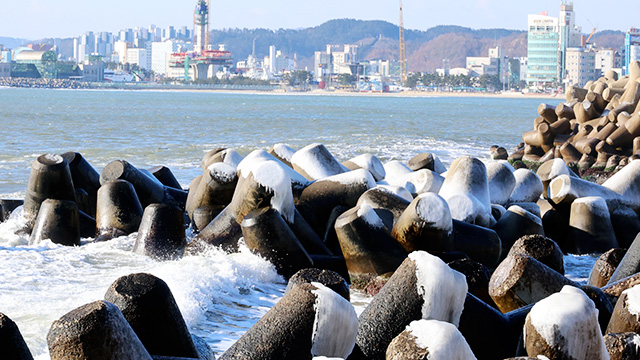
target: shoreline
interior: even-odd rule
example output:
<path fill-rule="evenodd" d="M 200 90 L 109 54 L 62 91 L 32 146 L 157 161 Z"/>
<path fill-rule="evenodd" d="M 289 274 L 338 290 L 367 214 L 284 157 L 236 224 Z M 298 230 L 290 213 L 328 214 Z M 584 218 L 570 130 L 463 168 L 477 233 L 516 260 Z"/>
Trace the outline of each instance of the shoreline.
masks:
<path fill-rule="evenodd" d="M 427 98 L 450 97 L 495 98 L 512 99 L 535 99 L 564 100 L 564 94 L 560 93 L 556 94 L 526 94 L 519 92 L 498 92 L 494 93 L 478 92 L 465 92 L 423 91 L 411 90 L 396 92 L 361 92 L 345 90 L 322 90 L 316 89 L 312 90 L 288 91 L 282 89 L 264 90 L 253 89 L 195 88 L 177 88 L 169 87 L 165 88 L 159 87 L 141 88 L 124 86 L 122 87 L 81 87 L 75 88 L 57 87 L 21 86 L 6 86 L 0 84 L 0 89 L 7 88 L 65 90 L 118 91 L 135 91 L 158 92 L 189 92 L 235 94 L 262 95 L 291 96 L 323 96 L 388 97 Z"/>

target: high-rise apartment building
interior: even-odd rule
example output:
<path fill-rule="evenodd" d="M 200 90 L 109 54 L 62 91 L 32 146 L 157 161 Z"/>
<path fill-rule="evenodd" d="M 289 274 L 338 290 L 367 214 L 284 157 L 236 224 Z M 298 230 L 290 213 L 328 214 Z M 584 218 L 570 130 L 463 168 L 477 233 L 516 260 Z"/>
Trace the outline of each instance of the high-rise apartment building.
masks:
<path fill-rule="evenodd" d="M 595 81 L 600 75 L 600 71 L 596 71 L 595 60 L 596 56 L 596 52 L 590 49 L 579 47 L 570 47 L 566 49 L 566 77 L 568 86 L 575 86 L 584 87 L 585 84 L 590 81 Z"/>
<path fill-rule="evenodd" d="M 566 77 L 566 58 L 567 48 L 572 48 L 581 46 L 582 30 L 580 27 L 576 26 L 576 19 L 573 6 L 573 2 L 569 2 L 563 1 L 561 4 L 559 22 L 559 40 L 560 62 L 560 78 L 563 79 Z"/>
<path fill-rule="evenodd" d="M 527 85 L 531 87 L 536 87 L 545 88 L 557 86 L 559 82 L 560 62 L 559 57 L 559 33 L 558 18 L 548 16 L 547 12 L 536 15 L 528 15 L 528 36 L 527 40 L 528 48 L 528 60 Z"/>
<path fill-rule="evenodd" d="M 626 32 L 625 37 L 625 55 L 624 68 L 625 74 L 629 74 L 629 66 L 631 62 L 636 61 L 640 61 L 640 29 L 635 28 L 631 28 Z"/>

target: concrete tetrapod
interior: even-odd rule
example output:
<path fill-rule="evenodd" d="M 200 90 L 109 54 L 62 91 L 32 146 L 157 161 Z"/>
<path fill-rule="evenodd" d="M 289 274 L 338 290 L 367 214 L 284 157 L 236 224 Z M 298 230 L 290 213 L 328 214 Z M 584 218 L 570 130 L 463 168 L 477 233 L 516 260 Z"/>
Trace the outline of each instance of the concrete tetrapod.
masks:
<path fill-rule="evenodd" d="M 356 205 L 359 206 L 365 203 L 372 207 L 384 221 L 385 217 L 393 219 L 392 225 L 387 227 L 391 229 L 414 198 L 403 188 L 391 186 L 383 186 L 380 185 L 368 190 L 361 195 Z"/>
<path fill-rule="evenodd" d="M 186 208 L 187 192 L 183 190 L 165 186 L 159 180 L 146 170 L 140 170 L 124 160 L 116 160 L 106 165 L 103 169 L 100 176 L 100 183 L 104 184 L 109 181 L 119 179 L 126 180 L 134 186 L 137 195 L 143 207 L 153 203 L 164 203 L 177 206 L 182 209 Z"/>
<path fill-rule="evenodd" d="M 206 169 L 202 178 L 195 189 L 190 189 L 186 206 L 186 210 L 192 220 L 194 211 L 198 208 L 205 206 L 212 207 L 222 205 L 226 206 L 231 202 L 238 180 L 236 168 L 226 163 L 214 163 Z"/>
<path fill-rule="evenodd" d="M 163 165 L 158 165 L 148 169 L 149 172 L 164 185 L 170 187 L 182 190 L 182 187 L 178 181 L 175 177 L 172 171 L 167 167 Z"/>
<path fill-rule="evenodd" d="M 640 358 L 640 335 L 632 332 L 628 332 L 624 333 L 609 333 L 604 336 L 604 341 L 610 356 L 610 360 L 631 360 Z"/>
<path fill-rule="evenodd" d="M 297 151 L 291 158 L 291 164 L 293 165 L 293 169 L 302 175 L 310 181 L 321 179 L 346 172 L 349 170 L 338 162 L 324 145 L 319 143 L 313 143 Z"/>
<path fill-rule="evenodd" d="M 600 253 L 607 251 L 613 248 L 617 248 L 618 244 L 611 221 L 608 208 L 605 200 L 599 197 L 583 197 L 575 200 L 571 206 L 571 212 L 569 220 L 570 232 L 569 242 L 575 247 L 577 254 Z"/>
<path fill-rule="evenodd" d="M 505 258 L 496 269 L 491 278 L 489 285 L 489 293 L 492 298 L 500 310 L 505 313 L 536 302 L 562 289 L 563 286 L 568 285 L 577 286 L 577 284 L 537 260 L 526 254 L 518 254 L 516 253 Z"/>
<path fill-rule="evenodd" d="M 0 222 L 7 221 L 11 215 L 11 214 L 15 209 L 24 204 L 24 200 L 14 199 L 0 199 Z"/>
<path fill-rule="evenodd" d="M 626 250 L 619 248 L 615 248 L 608 251 L 599 256 L 595 263 L 589 276 L 588 285 L 599 287 L 605 286 L 608 282 L 623 258 L 625 256 Z"/>
<path fill-rule="evenodd" d="M 58 155 L 47 154 L 40 156 L 33 161 L 31 168 L 27 190 L 24 202 L 24 215 L 27 221 L 27 231 L 31 232 L 41 205 L 46 199 L 67 200 L 75 202 L 75 193 L 71 173 L 67 161 L 62 157 Z"/>
<path fill-rule="evenodd" d="M 246 245 L 252 252 L 256 253 L 265 258 L 274 264 L 278 272 L 286 278 L 289 278 L 301 269 L 313 267 L 313 261 L 298 239 L 285 222 L 279 212 L 270 207 L 265 207 L 253 211 L 246 215 L 241 224 L 242 234 L 245 240 Z"/>
<path fill-rule="evenodd" d="M 413 171 L 417 171 L 423 169 L 427 169 L 436 173 L 441 174 L 446 171 L 445 167 L 442 163 L 437 156 L 431 153 L 422 153 L 415 156 L 408 161 L 408 167 Z"/>
<path fill-rule="evenodd" d="M 345 259 L 349 272 L 352 276 L 366 274 L 373 274 L 380 275 L 395 271 L 407 256 L 406 252 L 390 233 L 373 209 L 367 203 L 360 206 L 350 209 L 338 217 L 335 223 L 335 229 L 342 253 Z"/>
<path fill-rule="evenodd" d="M 120 310 L 135 333 L 149 353 L 154 355 L 171 356 L 190 358 L 200 358 L 180 311 L 168 286 L 164 281 L 150 274 L 142 273 L 137 273 L 118 278 L 109 288 L 105 295 L 105 300 L 116 305 Z"/>
<path fill-rule="evenodd" d="M 0 348 L 2 353 L 3 359 L 12 360 L 33 360 L 32 355 L 27 346 L 22 335 L 19 330 L 17 325 L 8 317 L 4 314 L 0 312 Z"/>
<path fill-rule="evenodd" d="M 491 204 L 497 204 L 505 206 L 507 203 L 516 185 L 516 179 L 513 173 L 513 169 L 510 165 L 499 162 L 491 162 L 486 165 L 490 197 Z"/>
<path fill-rule="evenodd" d="M 151 357 L 117 306 L 111 303 L 100 300 L 81 306 L 64 315 L 53 323 L 47 335 L 47 341 L 50 355 L 52 360 L 108 360 L 112 359 L 133 360 L 151 360 Z"/>
<path fill-rule="evenodd" d="M 447 202 L 437 194 L 431 193 L 424 193 L 415 198 L 404 211 L 393 228 L 391 234 L 403 247 L 409 253 L 419 249 L 433 253 L 440 253 L 452 251 L 454 248 L 454 244 L 452 236 L 453 228 L 451 216 Z"/>
<path fill-rule="evenodd" d="M 544 235 L 544 231 L 542 221 L 540 218 L 528 211 L 517 205 L 512 205 L 500 219 L 492 228 L 498 235 L 501 241 L 502 251 L 502 258 L 506 257 L 514 243 L 519 239 L 527 235 Z"/>
<path fill-rule="evenodd" d="M 553 294 L 534 305 L 527 317 L 524 335 L 527 355 L 532 356 L 542 355 L 552 359 L 610 359 L 597 320 L 597 311 L 593 303 L 580 289 L 570 286 L 565 286 L 559 293 Z"/>
<path fill-rule="evenodd" d="M 78 205 L 79 209 L 93 217 L 96 217 L 96 210 L 97 192 L 100 187 L 99 174 L 87 160 L 78 152 L 68 152 L 61 155 L 68 163 L 74 186 L 76 190 L 81 189 L 87 192 L 88 197 L 86 202 L 82 202 L 78 200 Z"/>
<path fill-rule="evenodd" d="M 30 244 L 37 244 L 45 239 L 49 239 L 54 243 L 69 246 L 80 246 L 80 227 L 79 212 L 76 203 L 72 201 L 64 200 L 47 199 L 42 203 L 31 234 Z"/>
<path fill-rule="evenodd" d="M 311 268 L 306 268 L 297 272 L 291 277 L 289 279 L 285 293 L 288 292 L 300 284 L 318 282 L 329 288 L 337 293 L 348 301 L 350 301 L 350 290 L 349 286 L 343 277 L 338 274 L 337 272 L 325 269 Z"/>
<path fill-rule="evenodd" d="M 463 253 L 473 260 L 477 261 L 490 268 L 497 266 L 500 260 L 502 249 L 501 241 L 498 235 L 494 230 L 479 226 L 456 220 L 452 220 L 453 228 L 454 251 L 458 251 Z"/>
<path fill-rule="evenodd" d="M 176 206 L 165 204 L 150 204 L 144 211 L 134 246 L 133 251 L 159 260 L 171 260 L 181 258 L 187 245 L 184 227 L 184 220 L 183 211 Z"/>
<path fill-rule="evenodd" d="M 517 254 L 525 254 L 530 256 L 546 265 L 552 269 L 563 275 L 565 275 L 562 250 L 560 248 L 553 240 L 541 235 L 526 235 L 517 240 L 511 248 L 507 256 Z"/>
<path fill-rule="evenodd" d="M 108 240 L 112 238 L 130 234 L 137 231 L 140 225 L 143 213 L 142 207 L 132 184 L 124 180 L 116 180 L 104 183 L 98 191 L 96 216 L 97 240 Z"/>
<path fill-rule="evenodd" d="M 416 251 L 411 254 L 396 271 L 359 317 L 359 324 L 356 349 L 350 359 L 384 359 L 386 350 L 392 340 L 402 332 L 413 320 L 428 319 L 450 322 L 457 327 L 467 292 L 467 284 L 464 275 L 449 268 L 442 260 L 423 251 Z"/>
<path fill-rule="evenodd" d="M 640 332 L 640 285 L 636 285 L 623 291 L 617 302 L 606 331 L 608 333 L 634 332 L 636 333 Z"/>
<path fill-rule="evenodd" d="M 346 300 L 330 289 L 319 283 L 301 284 L 292 289 L 234 344 L 221 356 L 218 360 L 243 359 L 284 360 L 310 360 L 314 357 L 322 356 L 346 359 L 352 352 L 355 343 L 358 320 L 353 306 Z"/>
<path fill-rule="evenodd" d="M 464 360 L 475 360 L 476 358 L 470 348 L 465 339 L 455 326 L 450 323 L 434 320 L 419 320 L 411 322 L 403 332 L 393 339 L 386 351 L 386 360 L 451 360 L 455 359 Z"/>
<path fill-rule="evenodd" d="M 622 259 L 616 267 L 614 272 L 611 276 L 607 284 L 611 284 L 616 282 L 622 280 L 622 279 L 640 272 L 640 233 L 636 238 L 624 255 Z"/>
<path fill-rule="evenodd" d="M 364 169 L 369 171 L 372 175 L 377 183 L 385 178 L 386 174 L 384 167 L 382 163 L 377 157 L 370 154 L 363 154 L 346 161 L 342 164 L 350 170 Z"/>

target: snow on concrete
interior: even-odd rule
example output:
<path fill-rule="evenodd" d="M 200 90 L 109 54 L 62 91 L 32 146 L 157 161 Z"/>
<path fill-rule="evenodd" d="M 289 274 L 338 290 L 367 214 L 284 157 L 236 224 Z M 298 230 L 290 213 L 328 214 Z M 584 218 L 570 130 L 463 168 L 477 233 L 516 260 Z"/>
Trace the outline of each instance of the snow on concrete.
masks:
<path fill-rule="evenodd" d="M 439 258 L 424 251 L 414 251 L 408 256 L 416 264 L 417 291 L 424 301 L 422 308 L 422 318 L 450 322 L 457 327 L 462 312 L 468 288 L 465 276 L 459 272 L 452 269 Z"/>
<path fill-rule="evenodd" d="M 358 319 L 354 308 L 352 304 L 332 290 L 320 283 L 312 281 L 312 285 L 317 288 L 311 292 L 317 297 L 314 305 L 315 313 L 315 318 L 313 326 L 311 355 L 314 356 L 323 356 L 333 358 L 347 358 L 351 353 L 355 345 L 358 328 Z"/>
<path fill-rule="evenodd" d="M 252 169 L 262 162 L 267 161 L 274 161 L 290 176 L 291 182 L 305 187 L 309 182 L 306 178 L 298 173 L 264 150 L 255 150 L 248 155 L 238 164 L 237 169 L 240 174 L 244 177 L 248 176 Z"/>
<path fill-rule="evenodd" d="M 384 185 L 378 184 L 375 188 L 400 197 L 410 202 L 413 201 L 413 197 L 409 191 L 405 188 L 400 186 L 388 185 Z"/>
<path fill-rule="evenodd" d="M 581 289 L 567 285 L 559 292 L 551 295 L 535 304 L 528 315 L 531 324 L 550 347 L 560 347 L 571 357 L 577 359 L 609 359 L 609 355 L 605 345 L 598 321 L 598 311 L 593 303 Z"/>
<path fill-rule="evenodd" d="M 237 169 L 233 166 L 227 163 L 214 163 L 207 168 L 212 178 L 223 183 L 229 183 L 233 181 L 237 178 Z"/>
<path fill-rule="evenodd" d="M 408 166 L 401 162 L 397 160 L 393 160 L 388 162 L 383 165 L 386 174 L 385 179 L 390 178 L 396 177 L 411 173 L 413 172 Z"/>
<path fill-rule="evenodd" d="M 627 309 L 629 313 L 636 316 L 636 317 L 640 317 L 640 285 L 636 285 L 631 288 L 622 292 L 627 295 L 626 301 Z"/>
<path fill-rule="evenodd" d="M 363 154 L 348 160 L 351 162 L 371 172 L 373 176 L 377 181 L 381 180 L 385 178 L 386 174 L 384 167 L 380 160 L 376 157 L 370 154 Z"/>
<path fill-rule="evenodd" d="M 45 154 L 44 157 L 46 160 L 54 164 L 59 164 L 63 162 L 63 158 L 59 155 L 55 154 Z"/>
<path fill-rule="evenodd" d="M 273 146 L 273 150 L 277 155 L 280 158 L 290 162 L 292 157 L 295 152 L 295 150 L 285 144 L 279 143 L 274 145 Z"/>
<path fill-rule="evenodd" d="M 485 226 L 491 226 L 491 207 L 486 167 L 480 160 L 466 156 L 455 160 L 448 171 L 439 193 L 449 204 L 453 218 L 459 220 Z"/>
<path fill-rule="evenodd" d="M 375 228 L 381 228 L 385 226 L 383 222 L 372 207 L 368 204 L 364 203 L 360 205 L 360 206 L 357 212 L 358 217 L 362 218 L 370 227 Z"/>
<path fill-rule="evenodd" d="M 508 202 L 537 202 L 543 191 L 543 185 L 541 179 L 532 171 L 524 168 L 515 170 L 513 174 L 515 178 L 516 183 Z"/>
<path fill-rule="evenodd" d="M 440 189 L 445 179 L 440 175 L 427 169 L 421 169 L 421 170 L 390 178 L 387 177 L 384 181 L 379 182 L 379 184 L 386 185 L 390 185 L 403 187 L 413 194 L 419 194 L 427 192 L 432 192 L 437 193 Z"/>
<path fill-rule="evenodd" d="M 542 227 L 542 221 L 540 217 L 535 215 L 535 214 L 522 207 L 518 205 L 512 205 L 506 210 L 510 212 L 515 213 L 528 219 L 533 222 Z"/>
<path fill-rule="evenodd" d="M 291 159 L 291 163 L 296 167 L 300 168 L 309 176 L 314 179 L 322 179 L 327 177 L 345 172 L 349 170 L 338 162 L 328 150 L 325 146 L 319 143 L 313 143 L 295 152 Z"/>
<path fill-rule="evenodd" d="M 491 225 L 492 214 L 490 210 L 488 211 L 482 203 L 474 196 L 470 194 L 462 193 L 464 194 L 455 194 L 446 199 L 453 219 L 481 226 L 488 227 Z"/>
<path fill-rule="evenodd" d="M 433 158 L 434 166 L 434 172 L 441 174 L 445 173 L 447 170 L 445 166 L 437 156 L 438 155 L 432 154 Z"/>
<path fill-rule="evenodd" d="M 640 208 L 640 160 L 633 160 L 602 184 L 603 186 L 621 195 L 629 205 L 635 208 Z"/>
<path fill-rule="evenodd" d="M 457 328 L 450 323 L 436 320 L 419 320 L 411 322 L 407 327 L 406 331 L 415 337 L 415 343 L 418 347 L 428 350 L 428 360 L 475 360 L 476 358 L 465 339 Z"/>
<path fill-rule="evenodd" d="M 234 149 L 230 148 L 222 151 L 223 155 L 223 162 L 233 166 L 237 168 L 239 164 L 243 159 L 242 156 Z"/>
<path fill-rule="evenodd" d="M 369 171 L 362 169 L 356 169 L 358 170 L 349 171 L 339 174 L 323 178 L 316 182 L 329 181 L 336 182 L 347 186 L 360 185 L 366 184 L 369 189 L 377 186 L 375 180 Z"/>
<path fill-rule="evenodd" d="M 271 206 L 282 214 L 282 216 L 292 223 L 294 218 L 295 210 L 291 186 L 291 179 L 287 173 L 277 161 L 263 161 L 253 168 L 251 172 L 255 181 L 274 193 L 271 199 Z"/>
<path fill-rule="evenodd" d="M 512 170 L 501 162 L 491 162 L 486 165 L 487 173 L 487 178 L 489 187 L 490 201 L 493 204 L 505 205 L 507 203 L 516 184 L 516 180 Z"/>
<path fill-rule="evenodd" d="M 420 195 L 416 198 L 417 204 L 416 209 L 418 217 L 428 223 L 432 227 L 444 230 L 451 234 L 453 227 L 451 213 L 448 204 L 442 197 L 434 193 L 425 193 Z"/>
<path fill-rule="evenodd" d="M 590 212 L 597 216 L 598 218 L 605 219 L 610 219 L 610 214 L 609 209 L 606 202 L 603 198 L 595 196 L 585 197 L 579 198 L 574 201 L 572 205 L 575 204 L 582 204 L 590 209 Z"/>

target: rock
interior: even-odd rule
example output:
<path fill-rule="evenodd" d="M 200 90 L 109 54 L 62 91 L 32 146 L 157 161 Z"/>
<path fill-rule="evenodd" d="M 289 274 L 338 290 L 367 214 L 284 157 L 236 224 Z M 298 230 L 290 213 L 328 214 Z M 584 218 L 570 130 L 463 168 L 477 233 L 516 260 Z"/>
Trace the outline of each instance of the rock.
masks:
<path fill-rule="evenodd" d="M 291 291 L 296 286 L 300 284 L 318 282 L 329 288 L 337 293 L 348 301 L 350 300 L 350 293 L 349 286 L 343 277 L 334 271 L 324 269 L 312 268 L 306 268 L 297 272 L 291 277 L 289 279 L 285 293 Z"/>
<path fill-rule="evenodd" d="M 611 360 L 631 360 L 640 358 L 640 335 L 636 333 L 627 332 L 625 333 L 614 333 L 606 334 L 604 337 L 605 344 L 609 353 Z"/>
<path fill-rule="evenodd" d="M 597 287 L 602 287 L 606 285 L 620 263 L 626 252 L 624 249 L 616 248 L 603 253 L 596 261 L 589 276 L 588 284 Z"/>
<path fill-rule="evenodd" d="M 567 285 L 578 286 L 573 282 L 542 263 L 526 254 L 514 254 L 509 256 L 497 267 L 492 276 L 489 285 L 489 293 L 492 298 L 500 310 L 505 313 L 536 302 L 543 299 L 556 292 L 561 290 L 563 286 Z"/>
<path fill-rule="evenodd" d="M 150 204 L 144 211 L 142 219 L 134 246 L 133 251 L 153 258 L 159 260 L 171 260 L 181 258 L 187 244 L 184 227 L 184 212 L 175 206 L 166 204 Z"/>
<path fill-rule="evenodd" d="M 80 246 L 80 225 L 79 212 L 76 203 L 72 201 L 64 200 L 46 199 L 41 205 L 33 229 L 30 240 L 30 244 L 37 244 L 46 239 L 50 239 L 54 243 L 69 246 Z"/>
<path fill-rule="evenodd" d="M 456 271 L 452 270 L 441 260 L 423 251 L 418 251 L 412 253 L 397 270 L 378 294 L 373 299 L 360 316 L 357 340 L 357 347 L 355 359 L 383 359 L 387 348 L 391 341 L 403 331 L 413 320 L 427 319 L 445 321 L 457 326 L 467 291 L 467 285 L 464 276 Z"/>
<path fill-rule="evenodd" d="M 541 355 L 555 359 L 605 359 L 609 358 L 598 323 L 596 309 L 594 305 L 582 291 L 574 287 L 565 286 L 560 292 L 552 295 L 538 302 L 527 316 L 525 328 L 525 344 L 528 356 L 536 356 Z"/>
<path fill-rule="evenodd" d="M 280 359 L 284 360 L 311 359 L 315 356 L 346 358 L 350 355 L 354 347 L 358 323 L 355 311 L 352 305 L 342 297 L 320 283 L 299 284 L 291 290 L 233 345 L 221 356 L 218 360 L 241 359 Z"/>
<path fill-rule="evenodd" d="M 116 359 L 129 360 L 151 360 L 151 357 L 131 327 L 115 304 L 100 300 L 81 306 L 64 315 L 53 323 L 47 335 L 47 341 L 50 355 L 52 360 Z"/>
<path fill-rule="evenodd" d="M 26 344 L 22 335 L 19 330 L 17 325 L 8 317 L 4 314 L 0 312 L 0 349 L 2 349 L 2 353 L 3 359 L 12 360 L 33 360 L 33 357 Z"/>
<path fill-rule="evenodd" d="M 565 274 L 563 260 L 563 253 L 556 242 L 542 235 L 536 234 L 534 235 L 526 235 L 517 240 L 511 248 L 508 255 L 522 254 L 526 254 L 548 266 L 552 269 L 563 275 Z"/>
<path fill-rule="evenodd" d="M 105 295 L 105 300 L 116 305 L 120 310 L 141 342 L 150 354 L 156 355 L 195 358 L 199 356 L 180 311 L 168 286 L 164 281 L 150 274 L 142 273 L 137 273 L 118 278 L 109 288 Z"/>
<path fill-rule="evenodd" d="M 432 193 L 424 193 L 415 198 L 404 211 L 393 228 L 391 234 L 403 247 L 409 253 L 416 250 L 422 250 L 434 253 L 438 253 L 452 251 L 454 247 L 452 236 L 453 225 L 448 205 L 445 200 L 436 194 Z"/>
<path fill-rule="evenodd" d="M 105 182 L 98 191 L 97 198 L 97 212 L 96 219 L 97 237 L 101 240 L 108 240 L 112 238 L 130 234 L 137 231 L 142 220 L 143 210 L 134 188 L 132 184 L 124 180 L 115 180 L 113 181 Z"/>
<path fill-rule="evenodd" d="M 476 359 L 474 355 L 466 341 L 455 326 L 449 323 L 435 320 L 420 320 L 411 322 L 405 330 L 392 340 L 386 352 L 386 360 L 423 360 L 430 359 L 434 360 L 457 359 L 463 359 L 467 360 Z"/>

